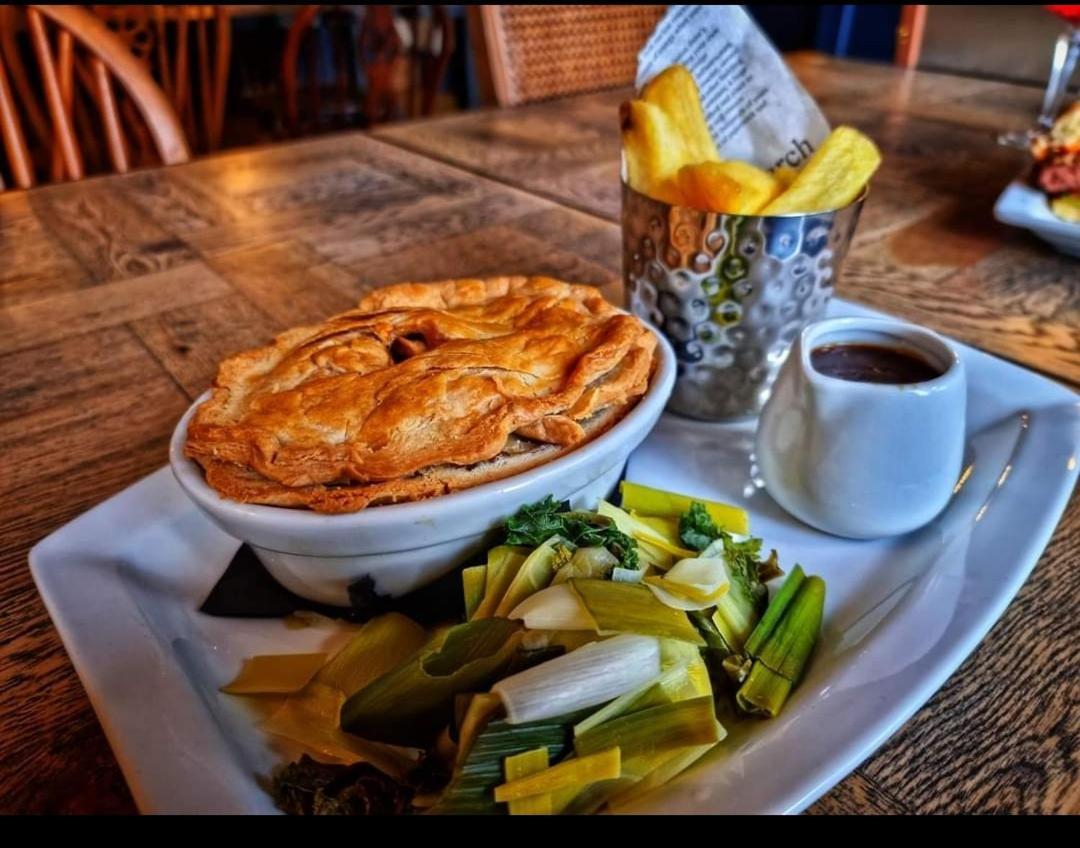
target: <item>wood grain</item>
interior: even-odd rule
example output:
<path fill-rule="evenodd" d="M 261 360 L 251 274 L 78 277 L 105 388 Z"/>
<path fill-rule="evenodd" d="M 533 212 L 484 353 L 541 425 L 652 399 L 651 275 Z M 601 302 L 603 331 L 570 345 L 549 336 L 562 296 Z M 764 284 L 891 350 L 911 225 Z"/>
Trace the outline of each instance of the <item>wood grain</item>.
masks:
<path fill-rule="evenodd" d="M 220 359 L 284 329 L 349 307 L 371 287 L 398 281 L 511 272 L 548 273 L 598 285 L 615 302 L 622 300 L 615 108 L 626 92 L 606 92 L 516 109 L 459 115 L 381 129 L 377 138 L 351 132 L 293 144 L 215 155 L 189 164 L 0 195 L 0 448 L 0 753 L 0 812 L 133 812 L 132 800 L 26 569 L 27 550 L 41 537 L 165 463 L 171 428 L 186 405 L 209 385 Z M 886 154 L 838 287 L 841 295 L 921 322 L 1080 386 L 1080 267 L 1027 235 L 996 224 L 989 213 L 997 193 L 1020 169 L 1021 158 L 992 144 L 995 131 L 1025 125 L 1039 102 L 1034 89 L 799 56 L 792 64 L 834 121 L 849 121 L 874 133 Z M 1080 554 L 1080 500 L 1074 499 L 1030 581 L 964 667 L 883 747 L 810 809 L 811 813 L 1080 812 L 1080 635 L 1075 614 Z"/>

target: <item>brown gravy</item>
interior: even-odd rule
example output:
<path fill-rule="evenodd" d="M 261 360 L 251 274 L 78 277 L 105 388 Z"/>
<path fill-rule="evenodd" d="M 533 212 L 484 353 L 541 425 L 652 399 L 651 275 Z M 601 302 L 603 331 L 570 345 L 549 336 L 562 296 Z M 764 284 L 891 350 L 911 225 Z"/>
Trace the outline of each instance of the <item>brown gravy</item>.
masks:
<path fill-rule="evenodd" d="M 870 343 L 853 343 L 849 344 L 826 344 L 811 350 L 811 363 L 814 369 L 825 375 L 849 381 L 892 384 L 909 384 L 925 382 L 940 376 L 944 372 L 918 354 L 908 350 Z"/>

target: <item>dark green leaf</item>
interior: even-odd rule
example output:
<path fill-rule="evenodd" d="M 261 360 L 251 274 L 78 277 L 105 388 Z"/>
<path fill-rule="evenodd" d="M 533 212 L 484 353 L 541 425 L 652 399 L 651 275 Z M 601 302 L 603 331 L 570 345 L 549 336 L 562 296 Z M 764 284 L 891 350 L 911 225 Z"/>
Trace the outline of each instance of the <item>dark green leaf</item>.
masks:
<path fill-rule="evenodd" d="M 569 510 L 567 504 L 558 502 L 551 495 L 536 503 L 523 506 L 505 522 L 506 544 L 537 547 L 557 534 L 578 547 L 605 547 L 618 558 L 622 568 L 636 569 L 638 565 L 638 554 L 636 542 L 629 536 L 621 531 L 608 519 L 593 513 Z"/>

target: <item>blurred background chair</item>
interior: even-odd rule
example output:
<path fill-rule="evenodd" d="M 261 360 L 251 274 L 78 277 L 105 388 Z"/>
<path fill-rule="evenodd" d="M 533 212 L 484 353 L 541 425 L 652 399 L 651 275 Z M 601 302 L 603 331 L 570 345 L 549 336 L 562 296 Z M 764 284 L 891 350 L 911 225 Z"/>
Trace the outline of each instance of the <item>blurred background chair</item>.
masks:
<path fill-rule="evenodd" d="M 156 162 L 171 164 L 187 161 L 190 155 L 183 128 L 166 96 L 127 46 L 90 12 L 78 6 L 29 5 L 25 6 L 0 6 L 0 129 L 5 157 L 0 173 L 0 185 L 28 188 L 42 181 L 76 179 L 102 171 L 126 172 L 134 165 L 132 138 L 145 138 Z"/>
<path fill-rule="evenodd" d="M 183 123 L 190 143 L 196 152 L 211 152 L 221 146 L 226 111 L 231 49 L 231 24 L 229 7 L 224 5 L 95 5 L 90 7 L 143 63 L 165 92 Z"/>
<path fill-rule="evenodd" d="M 477 63 L 481 89 L 500 106 L 514 105 L 559 96 L 632 84 L 635 78 L 637 54 L 666 9 L 664 5 L 542 5 L 535 6 L 483 5 L 469 7 L 472 38 L 481 57 Z"/>
<path fill-rule="evenodd" d="M 329 127 L 368 126 L 406 117 L 432 115 L 456 46 L 455 29 L 448 7 L 440 5 L 343 7 L 310 5 L 302 8 L 293 18 L 283 47 L 280 76 L 285 129 L 290 135 L 296 135 Z"/>

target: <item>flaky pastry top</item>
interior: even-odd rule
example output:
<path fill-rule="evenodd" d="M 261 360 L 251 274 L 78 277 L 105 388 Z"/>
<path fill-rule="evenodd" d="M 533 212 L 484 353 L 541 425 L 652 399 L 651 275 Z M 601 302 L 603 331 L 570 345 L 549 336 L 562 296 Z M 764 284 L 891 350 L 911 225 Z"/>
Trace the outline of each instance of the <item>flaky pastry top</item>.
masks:
<path fill-rule="evenodd" d="M 355 308 L 315 325 L 298 327 L 281 334 L 268 346 L 234 355 L 221 364 L 210 398 L 200 405 L 189 426 L 185 453 L 209 468 L 231 467 L 282 487 L 339 486 L 397 480 L 437 466 L 469 466 L 499 456 L 512 436 L 554 445 L 573 445 L 586 438 L 582 423 L 601 410 L 626 405 L 645 392 L 652 367 L 656 338 L 638 319 L 608 304 L 595 288 L 538 277 L 500 277 L 392 285 L 367 294 Z"/>

